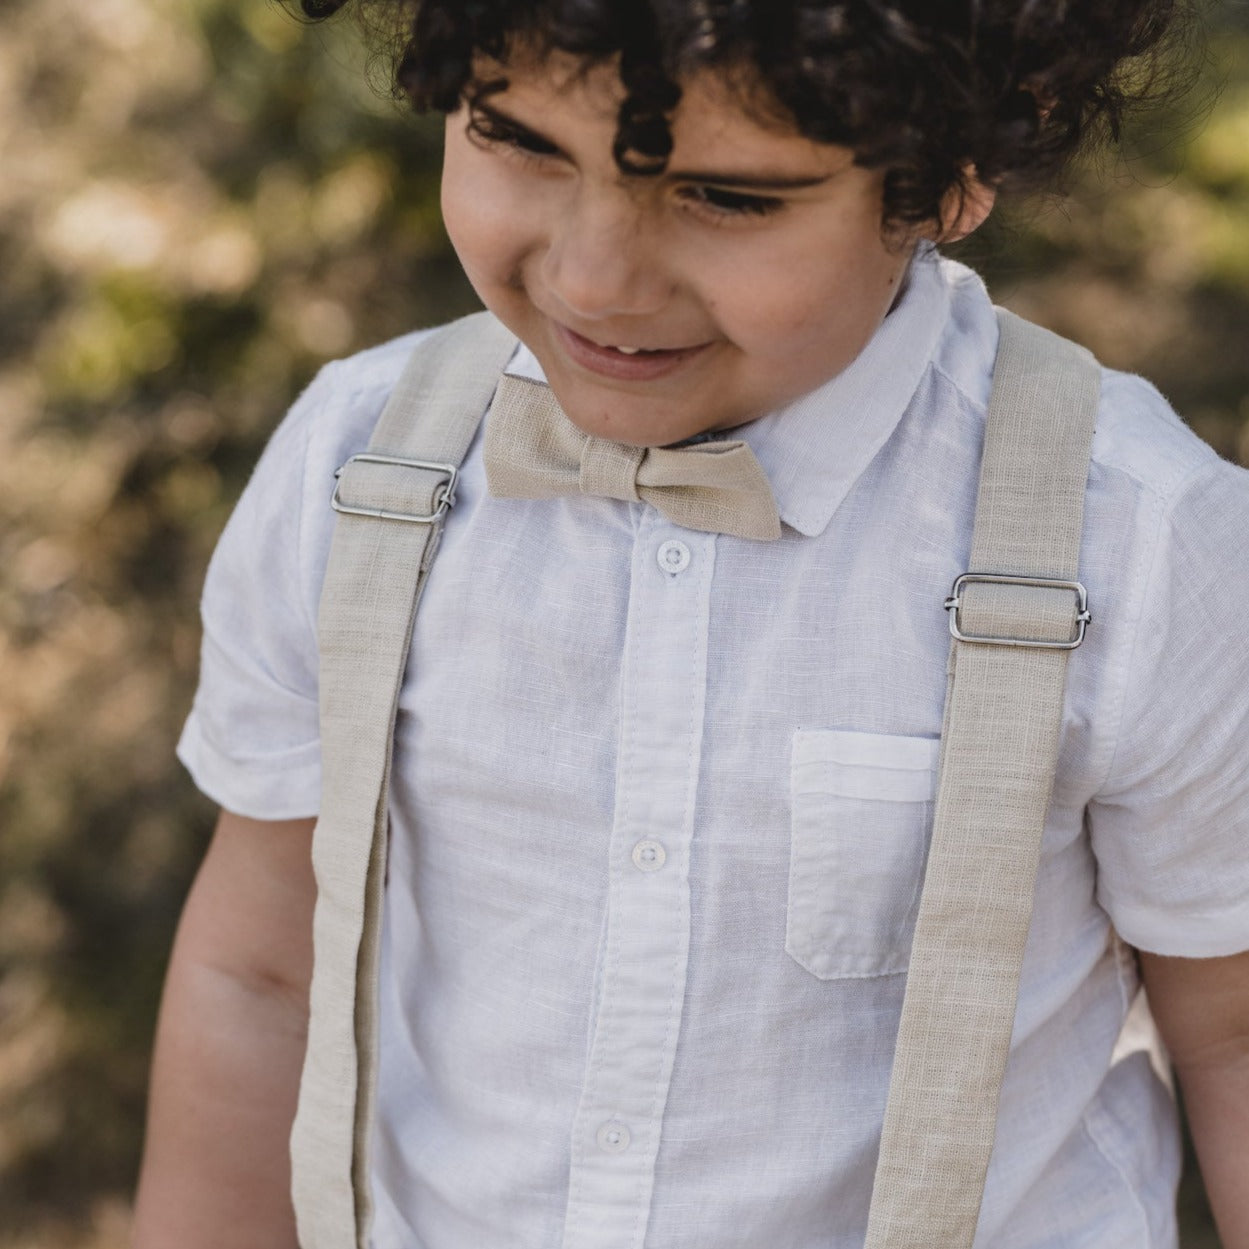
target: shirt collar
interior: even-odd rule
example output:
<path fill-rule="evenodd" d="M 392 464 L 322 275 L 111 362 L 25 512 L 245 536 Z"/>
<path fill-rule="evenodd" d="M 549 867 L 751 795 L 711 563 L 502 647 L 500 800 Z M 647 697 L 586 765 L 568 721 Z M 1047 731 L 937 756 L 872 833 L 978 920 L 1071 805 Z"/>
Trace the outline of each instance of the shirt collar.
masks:
<path fill-rule="evenodd" d="M 893 432 L 912 399 L 946 325 L 951 296 L 935 250 L 922 244 L 909 268 L 905 288 L 869 343 L 845 370 L 807 395 L 732 432 L 750 445 L 770 481 L 782 521 L 806 536 L 821 534 L 855 482 Z M 508 374 L 546 382 L 540 364 L 523 343 L 507 367 Z"/>
<path fill-rule="evenodd" d="M 935 251 L 927 247 L 916 254 L 909 270 L 905 289 L 865 348 L 842 372 L 808 394 L 742 428 L 737 434 L 750 444 L 770 480 L 782 521 L 808 537 L 822 533 L 851 489 L 896 428 L 914 396 L 946 324 L 951 297 Z"/>

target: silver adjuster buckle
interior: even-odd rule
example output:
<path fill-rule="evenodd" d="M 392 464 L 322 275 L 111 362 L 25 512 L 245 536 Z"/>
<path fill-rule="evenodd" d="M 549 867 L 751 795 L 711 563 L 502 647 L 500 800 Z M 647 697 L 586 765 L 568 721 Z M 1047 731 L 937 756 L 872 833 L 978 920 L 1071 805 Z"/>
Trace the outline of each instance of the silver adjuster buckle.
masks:
<path fill-rule="evenodd" d="M 433 524 L 439 522 L 454 504 L 458 472 L 457 465 L 402 458 L 373 453 L 363 453 L 352 456 L 335 472 L 335 478 L 340 479 L 347 467 L 354 463 L 365 463 L 441 472 L 447 478 L 435 497 L 436 509 L 427 515 L 391 511 L 384 509 L 363 508 L 345 503 L 340 496 L 341 480 L 336 484 L 331 500 L 331 507 L 339 513 L 421 524 Z"/>
<path fill-rule="evenodd" d="M 962 642 L 1015 647 L 1028 647 L 1040 649 L 1073 650 L 1081 645 L 1092 617 L 1088 607 L 1088 597 L 1086 587 L 1078 581 L 975 573 L 965 573 L 955 580 L 950 597 L 945 600 L 944 606 L 949 614 L 950 631 L 953 637 Z M 1051 641 L 964 633 L 960 627 L 961 594 L 965 586 L 971 584 L 995 584 L 1071 591 L 1076 597 L 1078 612 L 1075 619 L 1076 631 L 1074 637 L 1066 641 Z"/>

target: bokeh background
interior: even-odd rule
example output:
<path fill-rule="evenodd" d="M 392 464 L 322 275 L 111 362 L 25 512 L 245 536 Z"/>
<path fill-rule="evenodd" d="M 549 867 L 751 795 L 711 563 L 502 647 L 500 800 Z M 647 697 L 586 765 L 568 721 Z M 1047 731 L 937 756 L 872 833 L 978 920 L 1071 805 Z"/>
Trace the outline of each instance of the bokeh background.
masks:
<path fill-rule="evenodd" d="M 214 814 L 177 767 L 172 750 L 196 680 L 198 587 L 215 538 L 260 448 L 289 402 L 322 361 L 475 306 L 450 254 L 437 212 L 438 133 L 368 86 L 385 80 L 347 21 L 309 28 L 268 0 L 0 0 L 0 1249 L 114 1249 L 123 1245 L 138 1154 L 151 1030 L 172 928 Z M 1131 131 L 1124 159 L 1103 160 L 1077 178 L 1070 197 L 1017 210 L 969 248 L 1000 301 L 1088 344 L 1110 364 L 1147 373 L 1223 456 L 1249 463 L 1249 6 L 1226 0 L 1206 5 L 1210 38 L 1192 62 L 1201 74 L 1184 107 L 1157 113 Z M 1214 1247 L 1199 1182 L 1190 1170 L 1181 1198 L 1188 1249 Z"/>

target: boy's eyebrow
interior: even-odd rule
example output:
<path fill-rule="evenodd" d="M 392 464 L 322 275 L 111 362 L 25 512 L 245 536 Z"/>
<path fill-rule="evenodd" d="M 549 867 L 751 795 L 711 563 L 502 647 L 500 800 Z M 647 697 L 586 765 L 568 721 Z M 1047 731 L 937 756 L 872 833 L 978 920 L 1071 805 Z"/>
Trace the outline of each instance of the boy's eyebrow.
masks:
<path fill-rule="evenodd" d="M 662 175 L 671 182 L 688 182 L 714 186 L 778 192 L 812 188 L 830 181 L 834 174 L 828 173 L 795 176 L 774 172 L 757 173 L 666 169 Z M 474 108 L 496 121 L 516 128 L 555 146 L 554 142 L 528 124 L 517 119 L 503 109 L 478 97 L 473 103 Z"/>
<path fill-rule="evenodd" d="M 480 97 L 471 100 L 470 112 L 482 113 L 494 121 L 513 128 L 556 146 L 553 140 L 548 139 L 544 134 L 528 124 L 518 119 L 505 110 L 500 108 Z"/>
<path fill-rule="evenodd" d="M 795 176 L 776 173 L 741 173 L 688 170 L 665 170 L 665 176 L 672 181 L 692 182 L 708 185 L 779 191 L 811 188 L 828 182 L 833 175 L 824 173 L 815 175 Z"/>

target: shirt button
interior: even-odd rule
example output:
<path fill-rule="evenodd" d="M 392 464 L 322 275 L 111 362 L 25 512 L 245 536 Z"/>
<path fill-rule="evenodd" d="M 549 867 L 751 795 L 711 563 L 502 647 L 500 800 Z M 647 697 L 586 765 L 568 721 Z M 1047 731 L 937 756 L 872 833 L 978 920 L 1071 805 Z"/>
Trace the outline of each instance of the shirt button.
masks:
<path fill-rule="evenodd" d="M 660 870 L 666 862 L 666 851 L 662 844 L 657 841 L 647 839 L 638 842 L 632 850 L 632 860 L 635 866 L 642 872 L 654 872 Z"/>
<path fill-rule="evenodd" d="M 631 1135 L 628 1128 L 621 1122 L 613 1120 L 605 1123 L 598 1130 L 596 1138 L 599 1146 L 604 1152 L 616 1154 L 625 1152 L 629 1147 L 631 1140 Z"/>
<path fill-rule="evenodd" d="M 691 553 L 689 547 L 683 542 L 675 540 L 669 540 L 661 544 L 657 553 L 657 561 L 662 571 L 671 574 L 678 574 L 684 571 L 689 565 L 691 561 Z"/>

